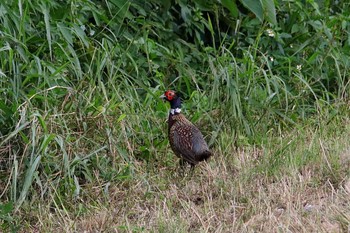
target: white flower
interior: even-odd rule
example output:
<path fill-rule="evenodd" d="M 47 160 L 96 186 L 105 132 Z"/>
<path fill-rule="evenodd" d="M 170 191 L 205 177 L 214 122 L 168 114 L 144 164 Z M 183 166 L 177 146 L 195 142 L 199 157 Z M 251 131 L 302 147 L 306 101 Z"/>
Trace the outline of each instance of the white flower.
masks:
<path fill-rule="evenodd" d="M 275 34 L 273 30 L 271 29 L 267 29 L 266 31 L 268 35 L 268 36 L 273 37 L 275 37 Z"/>
<path fill-rule="evenodd" d="M 302 67 L 302 65 L 297 65 L 296 69 L 297 67 L 297 71 L 298 69 L 300 71 Z"/>
<path fill-rule="evenodd" d="M 270 61 L 273 62 L 274 60 L 274 58 L 272 57 L 270 57 Z"/>

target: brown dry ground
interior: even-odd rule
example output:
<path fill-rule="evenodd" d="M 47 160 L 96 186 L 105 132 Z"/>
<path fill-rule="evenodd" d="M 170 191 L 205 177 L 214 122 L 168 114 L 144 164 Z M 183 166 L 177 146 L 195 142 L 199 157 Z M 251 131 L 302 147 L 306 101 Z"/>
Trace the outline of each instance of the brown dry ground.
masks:
<path fill-rule="evenodd" d="M 275 142 L 258 147 L 250 146 L 239 149 L 219 147 L 215 150 L 215 156 L 208 162 L 200 164 L 193 174 L 179 175 L 177 166 L 170 167 L 160 166 L 148 170 L 143 162 L 135 162 L 135 177 L 118 183 L 84 185 L 84 195 L 64 206 L 55 201 L 39 204 L 37 211 L 31 213 L 32 222 L 26 222 L 25 232 L 350 232 L 350 156 L 349 127 L 345 126 L 341 133 L 321 133 L 313 129 L 303 131 L 303 136 L 297 136 L 297 131 L 290 133 L 281 143 Z M 313 155 L 313 159 L 301 162 L 297 159 L 302 154 L 308 156 Z M 280 150 L 296 138 L 289 149 Z M 281 159 L 274 165 L 275 161 L 273 156 Z"/>

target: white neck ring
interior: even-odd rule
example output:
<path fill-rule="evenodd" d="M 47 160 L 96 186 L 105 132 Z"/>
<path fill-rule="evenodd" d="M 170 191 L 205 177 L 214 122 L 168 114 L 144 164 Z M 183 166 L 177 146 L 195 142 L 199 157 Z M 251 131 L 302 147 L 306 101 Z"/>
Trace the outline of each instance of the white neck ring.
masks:
<path fill-rule="evenodd" d="M 181 111 L 181 109 L 179 108 L 175 108 L 177 109 L 170 109 L 170 114 L 173 115 L 176 113 L 180 113 Z"/>

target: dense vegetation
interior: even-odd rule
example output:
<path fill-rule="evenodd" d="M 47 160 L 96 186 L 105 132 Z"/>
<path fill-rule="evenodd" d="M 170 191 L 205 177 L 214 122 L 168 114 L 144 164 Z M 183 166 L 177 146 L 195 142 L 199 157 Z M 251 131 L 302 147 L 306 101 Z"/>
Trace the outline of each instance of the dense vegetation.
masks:
<path fill-rule="evenodd" d="M 136 1 L 118 0 L 104 1 L 69 0 L 35 1 L 4 0 L 0 4 L 0 220 L 3 231 L 32 230 L 50 231 L 58 227 L 65 231 L 100 230 L 150 231 L 156 229 L 169 233 L 181 226 L 177 231 L 215 231 L 201 217 L 198 225 L 187 222 L 174 211 L 170 226 L 165 218 L 146 224 L 136 219 L 144 219 L 132 204 L 138 203 L 159 208 L 173 195 L 179 194 L 174 185 L 178 184 L 190 194 L 197 183 L 211 184 L 202 193 L 218 192 L 217 206 L 207 203 L 213 196 L 195 198 L 200 204 L 206 203 L 216 210 L 234 199 L 237 217 L 235 221 L 215 227 L 220 231 L 250 229 L 261 230 L 258 219 L 253 229 L 248 223 L 260 211 L 248 208 L 257 205 L 254 195 L 241 188 L 232 190 L 229 186 L 248 186 L 254 192 L 261 186 L 285 181 L 301 174 L 312 174 L 311 187 L 323 192 L 326 183 L 337 189 L 343 188 L 349 178 L 349 151 L 345 152 L 349 130 L 350 4 L 346 1 L 310 0 L 269 1 L 241 1 L 166 0 Z M 157 98 L 167 89 L 178 89 L 185 100 L 184 109 L 186 115 L 201 128 L 216 157 L 198 169 L 194 177 L 177 177 L 177 160 L 169 149 L 166 132 L 167 105 Z M 122 217 L 108 221 L 96 228 L 83 226 L 94 213 L 111 213 L 113 208 L 121 208 Z M 350 208 L 338 210 L 340 229 L 345 231 L 350 223 Z M 177 196 L 182 202 L 172 200 L 170 210 L 182 210 L 192 200 Z M 344 205 L 343 199 L 339 198 L 336 204 Z M 150 214 L 147 218 L 156 218 L 156 214 Z M 128 195 L 133 195 L 135 200 L 130 200 Z"/>

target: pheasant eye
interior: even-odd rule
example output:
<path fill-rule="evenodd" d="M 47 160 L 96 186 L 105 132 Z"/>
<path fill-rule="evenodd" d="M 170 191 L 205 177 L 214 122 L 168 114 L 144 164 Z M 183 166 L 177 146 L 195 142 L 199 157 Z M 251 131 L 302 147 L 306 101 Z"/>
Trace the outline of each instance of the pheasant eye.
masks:
<path fill-rule="evenodd" d="M 175 93 L 171 91 L 167 91 L 165 94 L 166 98 L 170 101 L 173 100 L 174 96 L 175 98 Z"/>

